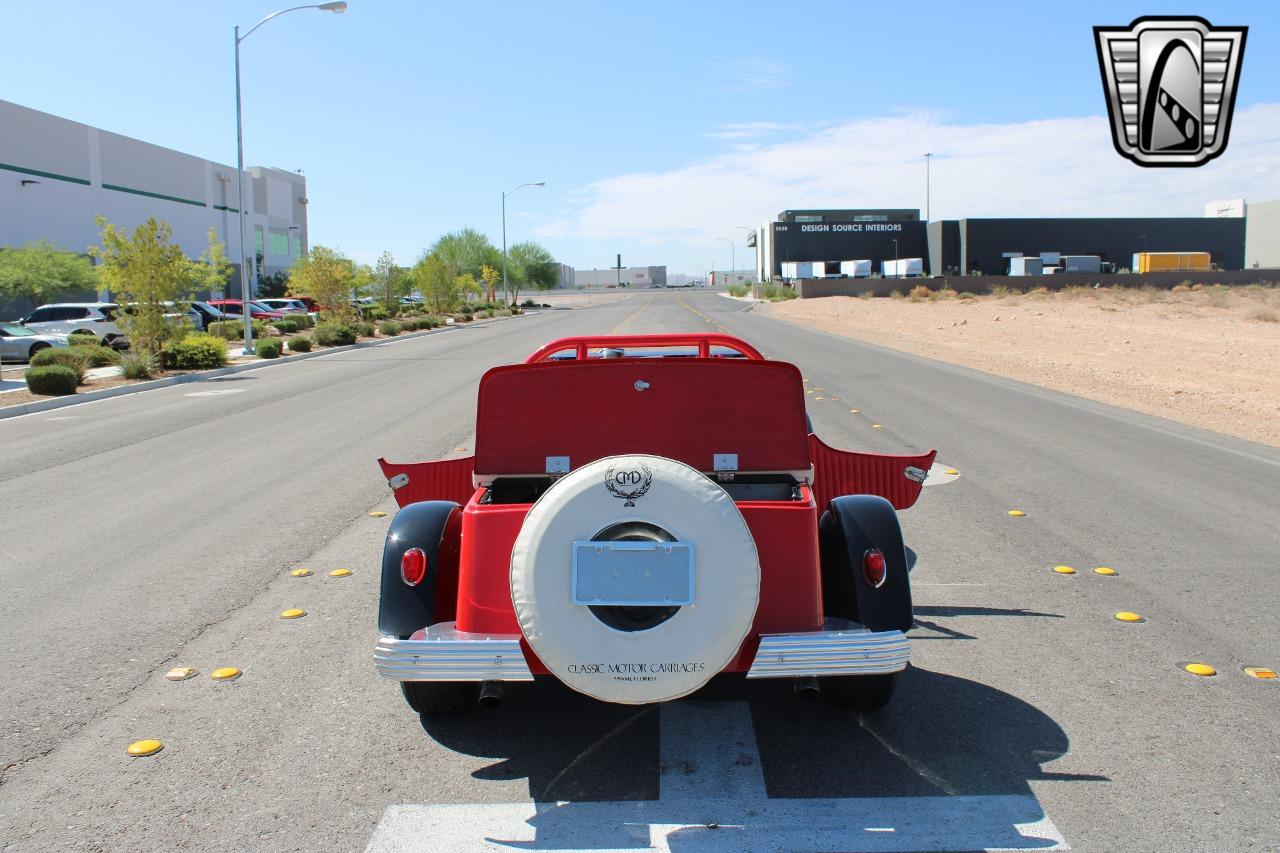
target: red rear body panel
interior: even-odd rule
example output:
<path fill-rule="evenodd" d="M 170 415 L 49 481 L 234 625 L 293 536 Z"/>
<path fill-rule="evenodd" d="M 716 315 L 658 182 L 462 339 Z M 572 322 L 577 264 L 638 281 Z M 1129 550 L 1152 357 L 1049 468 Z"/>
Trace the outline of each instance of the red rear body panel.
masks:
<path fill-rule="evenodd" d="M 545 475 L 549 457 L 568 457 L 571 470 L 612 454 L 650 454 L 676 459 L 704 472 L 712 472 L 714 454 L 736 454 L 738 473 L 789 473 L 805 481 L 797 501 L 740 501 L 737 505 L 754 537 L 761 568 L 760 602 L 750 635 L 729 671 L 745 671 L 754 659 L 759 634 L 821 630 L 824 620 L 817 531 L 819 517 L 834 496 L 876 493 L 900 510 L 910 507 L 919 496 L 922 484 L 904 476 L 909 466 L 928 472 L 936 452 L 905 457 L 833 449 L 808 432 L 801 375 L 792 364 L 762 360 L 748 344 L 737 342 L 746 358 L 710 357 L 710 346 L 726 345 L 719 337 L 693 341 L 706 356 L 695 358 L 586 358 L 586 346 L 617 345 L 620 339 L 562 339 L 543 348 L 528 363 L 494 368 L 484 374 L 479 387 L 475 457 L 407 464 L 378 462 L 392 484 L 402 474 L 408 479 L 394 487 L 400 507 L 422 500 L 449 500 L 462 506 L 457 577 L 446 579 L 444 589 L 455 590 L 457 629 L 475 633 L 520 634 L 508 584 L 511 550 L 531 504 L 480 503 L 486 492 L 473 484 L 500 477 Z M 525 643 L 525 655 L 534 674 L 547 672 Z M 576 360 L 544 360 L 565 349 L 577 352 Z"/>

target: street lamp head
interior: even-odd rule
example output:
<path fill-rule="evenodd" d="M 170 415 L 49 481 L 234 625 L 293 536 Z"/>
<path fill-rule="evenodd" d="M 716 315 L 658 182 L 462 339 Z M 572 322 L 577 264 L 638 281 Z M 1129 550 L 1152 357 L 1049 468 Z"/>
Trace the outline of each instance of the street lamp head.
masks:
<path fill-rule="evenodd" d="M 532 184 L 532 186 L 539 187 L 543 187 L 547 186 L 545 181 L 540 181 Z"/>
<path fill-rule="evenodd" d="M 343 0 L 339 0 L 336 2 L 328 2 L 318 5 L 317 8 L 322 11 L 331 12 L 338 14 L 345 12 L 348 7 L 348 3 Z"/>

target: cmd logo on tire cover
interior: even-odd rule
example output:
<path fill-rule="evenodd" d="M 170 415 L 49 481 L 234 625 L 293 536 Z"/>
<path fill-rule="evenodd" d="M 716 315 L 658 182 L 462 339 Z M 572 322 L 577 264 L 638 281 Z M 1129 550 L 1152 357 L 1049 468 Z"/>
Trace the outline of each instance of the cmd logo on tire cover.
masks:
<path fill-rule="evenodd" d="M 612 495 L 625 501 L 624 507 L 635 507 L 635 500 L 643 496 L 652 485 L 653 477 L 651 469 L 642 461 L 628 466 L 609 466 L 604 477 L 605 486 Z"/>

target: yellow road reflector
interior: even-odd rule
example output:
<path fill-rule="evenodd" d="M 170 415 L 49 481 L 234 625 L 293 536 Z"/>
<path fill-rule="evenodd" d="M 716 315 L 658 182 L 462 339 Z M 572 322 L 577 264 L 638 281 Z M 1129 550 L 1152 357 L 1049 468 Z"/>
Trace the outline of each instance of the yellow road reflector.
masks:
<path fill-rule="evenodd" d="M 1119 575 L 1115 569 L 1108 567 L 1098 567 L 1094 569 L 1094 573 L 1105 576 L 1114 576 Z"/>
<path fill-rule="evenodd" d="M 953 475 L 951 476 L 959 475 L 959 471 L 955 469 L 948 469 L 944 472 L 948 475 Z"/>
<path fill-rule="evenodd" d="M 381 511 L 371 511 L 368 516 L 375 518 L 380 518 L 385 517 L 388 513 Z"/>
<path fill-rule="evenodd" d="M 166 672 L 165 679 L 172 681 L 181 681 L 189 679 L 195 676 L 197 672 L 194 668 L 186 667 L 175 667 Z"/>
<path fill-rule="evenodd" d="M 1114 618 L 1120 621 L 1132 623 L 1144 622 L 1145 618 L 1136 613 L 1128 611 L 1122 611 L 1116 613 Z"/>
<path fill-rule="evenodd" d="M 1201 663 L 1189 663 L 1184 666 L 1184 669 L 1191 674 L 1203 677 L 1213 676 L 1216 675 L 1216 669 L 1209 665 Z"/>
<path fill-rule="evenodd" d="M 1064 574 L 1068 575 L 1077 573 L 1075 568 L 1065 565 L 1059 565 L 1054 567 L 1053 571 L 1060 574 Z"/>
<path fill-rule="evenodd" d="M 290 576 L 297 578 L 310 576 L 313 573 L 311 569 L 303 567 L 295 569 L 290 572 Z"/>
<path fill-rule="evenodd" d="M 1247 666 L 1242 669 L 1246 674 L 1256 679 L 1269 680 L 1278 678 L 1275 670 L 1264 667 Z"/>
<path fill-rule="evenodd" d="M 872 425 L 873 430 L 874 429 L 883 429 L 882 425 L 878 423 Z"/>
<path fill-rule="evenodd" d="M 1024 517 L 1026 514 L 1023 510 L 1014 509 L 1008 511 L 1007 515 L 1014 517 Z"/>
<path fill-rule="evenodd" d="M 852 408 L 854 409 L 850 409 L 850 413 L 856 414 L 860 413 L 860 410 L 856 408 Z"/>
<path fill-rule="evenodd" d="M 351 570 L 344 568 L 338 568 L 329 572 L 329 576 L 337 578 L 349 576 L 352 574 Z"/>
<path fill-rule="evenodd" d="M 825 398 L 821 396 L 817 396 L 816 398 L 815 396 L 815 400 L 824 400 Z"/>
<path fill-rule="evenodd" d="M 163 745 L 160 741 L 152 739 L 142 739 L 131 743 L 127 746 L 126 751 L 128 755 L 136 757 L 148 756 L 156 753 L 163 749 Z"/>
<path fill-rule="evenodd" d="M 285 619 L 294 619 L 302 617 L 306 615 L 306 611 L 296 608 L 291 608 L 285 610 L 280 613 L 280 618 Z"/>
<path fill-rule="evenodd" d="M 218 681 L 229 681 L 234 680 L 242 674 L 240 669 L 228 666 L 215 669 L 210 674 L 211 679 Z"/>

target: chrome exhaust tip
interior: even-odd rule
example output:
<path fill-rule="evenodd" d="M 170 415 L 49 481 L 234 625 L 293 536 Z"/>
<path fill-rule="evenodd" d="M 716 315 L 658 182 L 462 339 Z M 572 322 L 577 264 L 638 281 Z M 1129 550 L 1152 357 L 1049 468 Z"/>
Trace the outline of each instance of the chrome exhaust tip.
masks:
<path fill-rule="evenodd" d="M 805 698 L 813 698 L 818 696 L 820 692 L 819 684 L 815 676 L 799 676 L 794 679 L 793 686 L 795 693 L 799 696 Z"/>
<path fill-rule="evenodd" d="M 479 703 L 481 707 L 488 708 L 496 708 L 502 703 L 504 696 L 504 692 L 501 682 L 493 681 L 486 681 L 481 683 L 479 698 Z"/>

